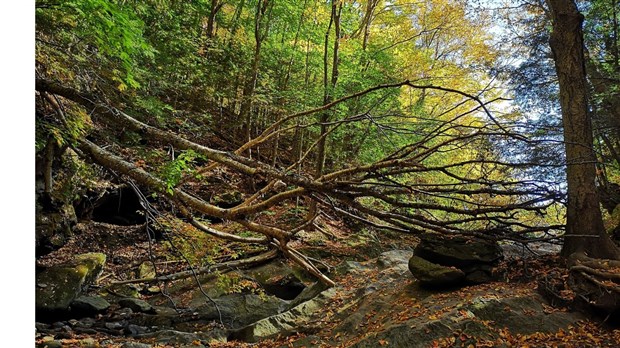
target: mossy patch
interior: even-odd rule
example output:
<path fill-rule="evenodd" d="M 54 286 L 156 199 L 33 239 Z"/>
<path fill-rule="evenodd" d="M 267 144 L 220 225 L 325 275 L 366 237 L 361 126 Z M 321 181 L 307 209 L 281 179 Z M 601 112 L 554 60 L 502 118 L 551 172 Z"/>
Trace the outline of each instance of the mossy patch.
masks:
<path fill-rule="evenodd" d="M 84 287 L 94 282 L 101 273 L 105 264 L 106 258 L 105 254 L 97 253 L 89 253 L 76 256 L 76 258 L 68 263 L 48 268 L 37 274 L 36 305 L 37 309 L 46 311 L 67 310 L 69 306 L 81 293 Z"/>

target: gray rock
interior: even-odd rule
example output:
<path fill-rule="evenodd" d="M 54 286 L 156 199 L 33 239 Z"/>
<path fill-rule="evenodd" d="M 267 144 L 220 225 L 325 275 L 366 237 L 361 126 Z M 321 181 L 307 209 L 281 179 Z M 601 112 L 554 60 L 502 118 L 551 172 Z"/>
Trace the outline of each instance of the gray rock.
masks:
<path fill-rule="evenodd" d="M 121 345 L 121 348 L 150 348 L 153 346 L 148 344 L 136 342 L 126 342 Z"/>
<path fill-rule="evenodd" d="M 149 331 L 148 330 L 146 327 L 132 324 L 129 324 L 125 329 L 128 335 L 129 334 L 131 336 L 135 336 L 143 334 Z"/>
<path fill-rule="evenodd" d="M 352 347 L 365 348 L 377 347 L 380 340 L 388 342 L 389 347 L 418 348 L 431 346 L 433 341 L 439 338 L 452 336 L 455 332 L 462 332 L 472 337 L 496 338 L 500 329 L 506 329 L 513 334 L 530 334 L 536 332 L 551 333 L 574 324 L 582 318 L 579 314 L 563 312 L 545 313 L 541 303 L 543 299 L 536 295 L 535 296 L 500 298 L 496 296 L 484 296 L 475 298 L 469 302 L 451 311 L 442 314 L 438 319 L 430 321 L 426 318 L 416 318 L 400 323 L 387 326 L 384 330 L 365 338 Z M 388 308 L 383 308 L 380 312 L 385 312 Z M 475 346 L 475 339 L 470 343 Z M 467 313 L 466 317 L 461 313 Z M 463 345 L 468 346 L 469 342 Z M 487 321 L 486 325 L 482 321 Z"/>
<path fill-rule="evenodd" d="M 512 333 L 523 334 L 531 334 L 535 332 L 554 332 L 567 327 L 580 319 L 580 315 L 576 313 L 560 312 L 545 313 L 542 303 L 546 301 L 538 294 L 526 297 L 514 297 L 505 299 L 489 298 L 481 297 L 473 300 L 471 304 L 466 308 L 472 313 L 481 320 L 488 320 L 493 321 L 495 326 L 500 328 L 505 327 L 509 329 Z"/>
<path fill-rule="evenodd" d="M 476 264 L 491 264 L 499 261 L 502 257 L 502 250 L 498 243 L 476 238 L 470 238 L 463 236 L 445 236 L 432 233 L 428 233 L 420 236 L 421 241 L 414 250 L 414 254 L 427 260 L 434 263 L 447 266 L 454 266 L 461 269 Z"/>
<path fill-rule="evenodd" d="M 457 268 L 438 265 L 428 261 L 415 255 L 410 258 L 408 265 L 409 269 L 415 278 L 419 280 L 421 285 L 431 287 L 443 287 L 461 284 L 465 278 L 465 273 Z"/>
<path fill-rule="evenodd" d="M 119 330 L 123 329 L 126 325 L 126 323 L 124 322 L 107 322 L 103 325 L 108 329 L 115 330 Z"/>
<path fill-rule="evenodd" d="M 238 328 L 249 324 L 256 321 L 284 311 L 288 306 L 288 301 L 280 299 L 274 296 L 270 296 L 251 294 L 231 294 L 213 299 L 217 305 L 217 309 L 211 301 L 207 301 L 200 307 L 197 310 L 201 318 L 208 320 L 219 320 L 220 313 L 225 324 L 233 328 Z"/>
<path fill-rule="evenodd" d="M 383 269 L 402 266 L 407 267 L 408 261 L 412 255 L 412 250 L 390 250 L 392 251 L 383 252 L 377 259 L 377 264 L 380 269 Z"/>
<path fill-rule="evenodd" d="M 36 278 L 36 307 L 38 311 L 44 312 L 68 310 L 70 305 L 82 292 L 84 288 L 94 282 L 103 270 L 106 259 L 105 254 L 99 253 L 89 253 L 76 256 L 76 258 L 68 263 L 48 268 L 38 274 Z"/>
<path fill-rule="evenodd" d="M 60 328 L 66 327 L 68 324 L 68 322 L 60 321 L 52 323 L 52 327 L 57 329 Z"/>
<path fill-rule="evenodd" d="M 320 282 L 316 282 L 310 286 L 306 287 L 289 305 L 288 310 L 298 305 L 315 297 L 329 288 L 326 285 Z"/>
<path fill-rule="evenodd" d="M 154 307 L 147 302 L 143 300 L 132 298 L 122 298 L 118 303 L 122 306 L 130 309 L 135 312 L 150 313 L 155 313 Z"/>
<path fill-rule="evenodd" d="M 85 315 L 93 315 L 104 312 L 110 307 L 110 303 L 101 297 L 97 296 L 81 296 L 74 300 L 71 304 L 71 308 Z"/>
<path fill-rule="evenodd" d="M 75 325 L 77 327 L 84 327 L 88 328 L 94 326 L 97 321 L 96 320 L 96 319 L 90 317 L 86 317 L 79 320 Z"/>
<path fill-rule="evenodd" d="M 463 236 L 447 236 L 430 233 L 420 236 L 421 241 L 415 249 L 413 254 L 430 262 L 438 265 L 458 268 L 465 273 L 467 283 L 479 284 L 494 280 L 492 269 L 499 261 L 503 257 L 501 248 L 497 242 Z"/>
<path fill-rule="evenodd" d="M 51 326 L 51 325 L 45 323 L 35 322 L 35 328 L 37 331 L 41 331 L 45 332 L 49 330 Z"/>
<path fill-rule="evenodd" d="M 232 333 L 230 337 L 248 342 L 255 342 L 280 335 L 287 335 L 294 332 L 307 331 L 305 327 L 312 319 L 314 314 L 321 311 L 322 307 L 327 301 L 335 296 L 336 292 L 334 287 L 323 292 L 314 298 L 299 305 L 285 312 L 258 321 Z"/>
<path fill-rule="evenodd" d="M 360 273 L 370 269 L 370 266 L 363 263 L 356 261 L 346 260 L 337 265 L 334 271 L 335 275 L 343 275 L 351 273 Z"/>

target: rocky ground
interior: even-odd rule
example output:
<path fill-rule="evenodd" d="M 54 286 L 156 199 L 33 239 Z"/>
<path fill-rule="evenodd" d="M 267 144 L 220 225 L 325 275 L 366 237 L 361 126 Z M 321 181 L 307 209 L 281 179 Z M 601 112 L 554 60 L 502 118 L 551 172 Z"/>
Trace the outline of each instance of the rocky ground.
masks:
<path fill-rule="evenodd" d="M 306 254 L 324 260 L 323 268 L 338 284 L 329 290 L 281 258 L 249 269 L 230 269 L 175 281 L 161 282 L 116 284 L 123 280 L 141 278 L 187 270 L 187 260 L 180 256 L 184 248 L 196 250 L 219 250 L 220 258 L 206 260 L 195 257 L 189 260 L 197 270 L 203 264 L 231 261 L 238 255 L 231 255 L 231 249 L 207 239 L 195 238 L 186 230 L 184 237 L 188 245 L 178 242 L 175 248 L 163 238 L 149 239 L 143 226 L 120 226 L 94 222 L 82 223 L 76 230 L 75 237 L 64 247 L 38 260 L 37 295 L 44 293 L 54 287 L 50 269 L 79 269 L 85 275 L 77 281 L 83 284 L 65 302 L 65 308 L 41 309 L 41 300 L 37 298 L 36 344 L 40 347 L 298 347 L 543 347 L 618 347 L 620 340 L 620 332 L 598 318 L 588 318 L 567 308 L 552 306 L 537 291 L 547 275 L 562 272 L 552 248 L 538 247 L 539 257 L 513 245 L 503 245 L 507 258 L 493 267 L 494 281 L 439 290 L 425 289 L 411 273 L 409 263 L 418 240 L 412 237 L 394 236 L 369 230 L 354 234 L 340 223 L 322 218 L 323 232 L 301 233 Z M 77 256 L 89 252 L 102 253 L 105 260 L 96 257 L 89 263 L 75 261 Z M 246 249 L 248 255 L 264 251 L 257 247 Z M 98 279 L 89 280 L 93 273 Z"/>

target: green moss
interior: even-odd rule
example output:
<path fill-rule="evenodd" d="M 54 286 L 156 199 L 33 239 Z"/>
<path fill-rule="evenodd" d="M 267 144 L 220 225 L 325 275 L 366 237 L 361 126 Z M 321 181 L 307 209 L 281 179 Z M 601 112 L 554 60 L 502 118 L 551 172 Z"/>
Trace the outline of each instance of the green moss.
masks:
<path fill-rule="evenodd" d="M 49 268 L 37 275 L 36 304 L 37 308 L 48 310 L 58 310 L 67 309 L 71 302 L 81 294 L 82 290 L 85 286 L 94 282 L 102 271 L 106 260 L 105 254 L 97 253 L 80 254 L 69 263 Z"/>

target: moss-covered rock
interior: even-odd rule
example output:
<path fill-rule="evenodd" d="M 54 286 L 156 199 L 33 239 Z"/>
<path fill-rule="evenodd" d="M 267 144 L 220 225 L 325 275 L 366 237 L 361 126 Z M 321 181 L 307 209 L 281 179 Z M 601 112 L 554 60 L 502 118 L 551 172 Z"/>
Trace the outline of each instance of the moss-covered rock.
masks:
<path fill-rule="evenodd" d="M 478 238 L 471 238 L 464 236 L 446 236 L 429 233 L 420 236 L 421 241 L 414 250 L 414 254 L 434 263 L 449 266 L 454 266 L 463 269 L 473 265 L 484 264 L 492 264 L 500 260 L 503 256 L 501 248 L 497 242 L 485 240 Z"/>
<path fill-rule="evenodd" d="M 416 279 L 417 278 L 423 286 L 438 287 L 457 285 L 463 282 L 465 278 L 465 273 L 462 271 L 454 267 L 438 265 L 428 261 L 415 255 L 410 258 L 408 265 L 409 269 Z"/>
<path fill-rule="evenodd" d="M 99 253 L 87 253 L 75 257 L 75 259 L 65 264 L 50 267 L 39 272 L 36 277 L 36 305 L 37 311 L 57 311 L 68 310 L 70 305 L 82 292 L 85 287 L 94 282 L 101 273 L 105 264 L 106 258 L 105 254 Z"/>

